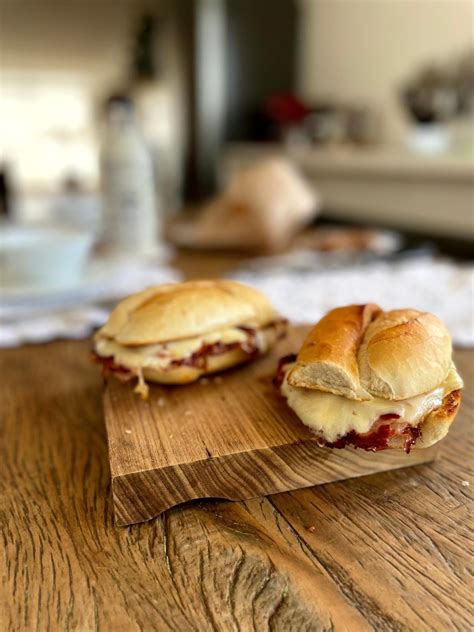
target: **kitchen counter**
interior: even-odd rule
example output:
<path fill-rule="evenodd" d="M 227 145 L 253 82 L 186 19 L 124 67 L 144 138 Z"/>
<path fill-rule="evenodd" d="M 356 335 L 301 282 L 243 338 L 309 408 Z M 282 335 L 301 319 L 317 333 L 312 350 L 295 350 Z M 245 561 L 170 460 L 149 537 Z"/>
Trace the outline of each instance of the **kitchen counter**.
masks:
<path fill-rule="evenodd" d="M 421 233 L 474 240 L 474 156 L 443 155 L 431 157 L 414 155 L 406 151 L 390 148 L 355 149 L 300 147 L 287 147 L 277 144 L 242 143 L 229 145 L 225 150 L 222 162 L 221 176 L 225 180 L 236 170 L 267 157 L 282 156 L 290 158 L 302 171 L 320 194 L 322 207 L 325 217 L 353 221 L 367 222 Z"/>

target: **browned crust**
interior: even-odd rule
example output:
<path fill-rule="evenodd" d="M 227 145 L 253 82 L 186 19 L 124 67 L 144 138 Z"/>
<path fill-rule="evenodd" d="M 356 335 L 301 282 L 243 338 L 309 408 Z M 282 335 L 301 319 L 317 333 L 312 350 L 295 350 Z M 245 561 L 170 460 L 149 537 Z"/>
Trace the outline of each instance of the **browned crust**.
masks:
<path fill-rule="evenodd" d="M 421 449 L 429 447 L 444 438 L 449 431 L 450 427 L 458 412 L 461 401 L 461 390 L 454 390 L 445 396 L 440 407 L 428 413 L 418 426 L 420 433 L 420 437 L 412 444 L 412 449 Z M 390 442 L 389 448 L 396 448 L 405 449 L 405 444 L 403 437 L 394 437 Z"/>
<path fill-rule="evenodd" d="M 446 423 L 448 421 L 451 423 L 458 411 L 461 401 L 461 390 L 458 389 L 446 395 L 440 408 L 430 413 L 431 419 L 433 421 Z"/>
<path fill-rule="evenodd" d="M 444 397 L 441 407 L 431 412 L 423 421 L 420 425 L 421 433 L 421 440 L 416 447 L 423 448 L 432 445 L 445 437 L 449 430 L 452 423 L 457 415 L 461 402 L 461 390 L 455 390 Z"/>
<path fill-rule="evenodd" d="M 385 425 L 379 426 L 371 432 L 360 435 L 353 431 L 333 443 L 325 443 L 326 446 L 333 448 L 343 448 L 347 445 L 352 445 L 356 447 L 371 451 L 376 451 L 388 449 L 401 449 L 408 453 L 413 449 L 421 449 L 429 447 L 441 440 L 446 436 L 457 414 L 461 400 L 461 390 L 455 390 L 445 396 L 440 407 L 428 413 L 422 421 L 416 426 L 409 425 L 400 433 L 392 434 L 390 421 Z M 396 423 L 403 420 L 395 419 Z"/>

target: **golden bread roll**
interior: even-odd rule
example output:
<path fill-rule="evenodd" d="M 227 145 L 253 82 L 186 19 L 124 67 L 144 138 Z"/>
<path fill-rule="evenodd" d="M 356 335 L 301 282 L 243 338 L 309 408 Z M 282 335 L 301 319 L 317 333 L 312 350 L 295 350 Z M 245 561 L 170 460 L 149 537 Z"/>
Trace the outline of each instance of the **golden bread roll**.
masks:
<path fill-rule="evenodd" d="M 237 365 L 267 351 L 277 338 L 285 333 L 286 321 L 277 314 L 265 296 L 256 290 L 243 284 L 226 280 L 204 280 L 150 287 L 121 301 L 113 311 L 107 322 L 95 335 L 95 352 L 97 360 L 109 371 L 122 379 L 137 377 L 139 381 L 139 390 L 146 394 L 147 390 L 145 380 L 167 384 L 185 384 L 196 380 L 201 376 Z"/>
<path fill-rule="evenodd" d="M 449 332 L 441 320 L 432 314 L 411 309 L 403 309 L 385 312 L 375 304 L 345 306 L 332 310 L 310 330 L 298 354 L 283 361 L 279 371 L 280 388 L 289 405 L 304 423 L 313 429 L 324 444 L 333 447 L 342 447 L 349 444 L 369 450 L 402 447 L 408 451 L 413 447 L 427 447 L 437 442 L 446 435 L 459 407 L 462 382 L 452 361 L 452 347 Z"/>
<path fill-rule="evenodd" d="M 361 306 L 353 305 L 332 310 L 310 331 L 297 357 L 297 361 L 288 378 L 290 385 L 327 391 L 354 399 L 366 400 L 376 396 L 391 399 L 404 399 L 432 389 L 445 378 L 450 368 L 452 349 L 450 335 L 444 324 L 434 315 L 409 309 L 384 312 L 376 305 L 370 304 Z"/>

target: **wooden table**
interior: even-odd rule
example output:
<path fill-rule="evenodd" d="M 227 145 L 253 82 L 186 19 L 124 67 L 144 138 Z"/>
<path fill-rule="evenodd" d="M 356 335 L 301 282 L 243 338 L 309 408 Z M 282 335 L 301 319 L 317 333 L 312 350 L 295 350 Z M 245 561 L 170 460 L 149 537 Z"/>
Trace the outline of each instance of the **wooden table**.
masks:
<path fill-rule="evenodd" d="M 17 631 L 96 630 L 112 631 L 265 630 L 297 631 L 362 630 L 467 630 L 472 628 L 472 525 L 469 508 L 473 440 L 474 366 L 472 351 L 456 351 L 456 360 L 466 383 L 462 409 L 436 463 L 241 503 L 210 501 L 179 507 L 150 522 L 128 528 L 116 528 L 113 523 L 106 441 L 101 402 L 101 377 L 88 358 L 89 341 L 68 341 L 2 351 L 1 519 L 5 562 L 3 566 L 3 596 L 0 602 L 0 629 Z"/>

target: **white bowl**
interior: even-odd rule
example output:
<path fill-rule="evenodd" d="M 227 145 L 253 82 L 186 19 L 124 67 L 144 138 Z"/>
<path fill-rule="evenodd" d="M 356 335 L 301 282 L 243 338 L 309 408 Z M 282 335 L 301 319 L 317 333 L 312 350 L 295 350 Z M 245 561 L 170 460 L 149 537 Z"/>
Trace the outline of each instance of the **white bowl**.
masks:
<path fill-rule="evenodd" d="M 5 287 L 25 286 L 54 287 L 66 286 L 77 282 L 81 276 L 82 270 L 92 246 L 93 238 L 92 234 L 86 232 L 63 229 L 36 227 L 1 227 L 0 232 L 0 284 Z"/>

